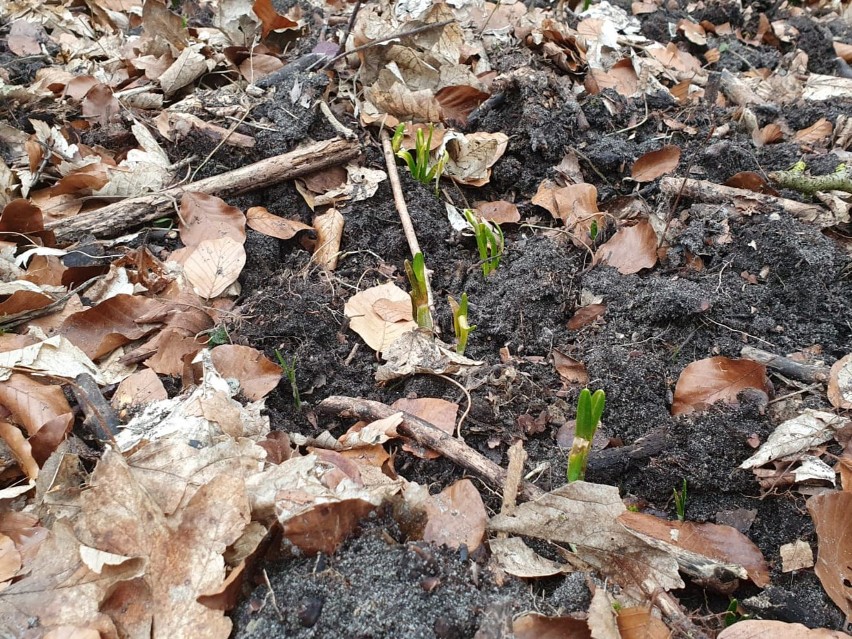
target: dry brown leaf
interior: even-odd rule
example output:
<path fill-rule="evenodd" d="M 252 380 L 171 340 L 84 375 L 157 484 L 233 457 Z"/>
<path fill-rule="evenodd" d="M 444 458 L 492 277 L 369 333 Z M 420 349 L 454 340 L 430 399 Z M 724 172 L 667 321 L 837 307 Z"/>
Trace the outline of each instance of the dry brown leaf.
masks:
<path fill-rule="evenodd" d="M 630 97 L 634 95 L 640 90 L 639 79 L 633 67 L 632 61 L 628 58 L 620 59 L 608 72 L 594 68 L 590 69 L 587 78 L 586 85 L 591 94 L 597 94 L 606 89 L 613 89 L 619 94 L 626 97 Z"/>
<path fill-rule="evenodd" d="M 585 387 L 588 383 L 588 374 L 585 365 L 581 362 L 555 349 L 552 351 L 554 368 L 564 382 Z"/>
<path fill-rule="evenodd" d="M 800 624 L 773 620 L 742 620 L 726 628 L 718 635 L 717 639 L 849 639 L 850 635 L 839 631 L 824 629 L 812 629 Z"/>
<path fill-rule="evenodd" d="M 4 420 L 0 420 L 0 438 L 11 453 L 24 475 L 31 480 L 37 479 L 39 471 L 39 467 L 32 453 L 32 449 L 24 434 L 20 428 Z M 0 582 L 5 581 L 1 577 Z"/>
<path fill-rule="evenodd" d="M 437 495 L 426 501 L 425 508 L 428 519 L 423 535 L 424 540 L 455 549 L 465 544 L 470 552 L 474 552 L 484 541 L 487 518 L 487 514 L 480 495 L 473 483 L 467 479 L 462 479 L 449 486 Z"/>
<path fill-rule="evenodd" d="M 702 65 L 699 60 L 687 52 L 679 49 L 674 42 L 670 42 L 665 46 L 659 43 L 654 43 L 645 49 L 649 55 L 669 69 L 681 74 L 694 74 L 703 75 Z"/>
<path fill-rule="evenodd" d="M 311 260 L 325 270 L 332 271 L 336 268 L 345 220 L 342 214 L 336 209 L 329 209 L 328 211 L 314 218 L 314 226 L 317 236 L 317 245 Z"/>
<path fill-rule="evenodd" d="M 549 617 L 536 613 L 528 613 L 515 618 L 512 625 L 513 632 L 515 639 L 591 639 L 591 632 L 586 621 L 567 616 L 555 617 Z"/>
<path fill-rule="evenodd" d="M 708 523 L 697 523 L 686 521 L 673 521 L 662 519 L 646 513 L 632 512 L 628 511 L 619 516 L 618 521 L 632 531 L 655 539 L 663 544 L 673 546 L 718 562 L 742 566 L 752 581 L 759 587 L 764 588 L 769 584 L 769 568 L 761 552 L 750 539 L 731 526 Z"/>
<path fill-rule="evenodd" d="M 0 317 L 27 311 L 37 310 L 45 307 L 53 303 L 54 299 L 43 293 L 30 290 L 17 290 L 0 303 Z"/>
<path fill-rule="evenodd" d="M 575 184 L 561 187 L 549 180 L 545 180 L 540 185 L 531 203 L 548 210 L 554 218 L 561 219 L 571 234 L 572 243 L 581 247 L 590 247 L 592 243 L 590 231 L 594 223 L 601 229 L 606 217 L 599 211 L 597 203 L 597 189 L 592 185 L 587 183 Z"/>
<path fill-rule="evenodd" d="M 43 27 L 39 24 L 22 19 L 17 19 L 12 24 L 6 40 L 9 50 L 17 56 L 21 57 L 32 56 L 39 56 L 42 52 L 40 43 L 48 41 L 48 37 Z"/>
<path fill-rule="evenodd" d="M 301 552 L 313 555 L 321 552 L 331 556 L 339 546 L 355 529 L 359 521 L 365 517 L 376 508 L 374 504 L 358 499 L 346 499 L 311 508 L 306 512 L 291 518 L 282 525 L 283 535 L 288 542 L 299 548 Z M 321 535 L 316 534 L 318 530 L 324 531 Z"/>
<path fill-rule="evenodd" d="M 214 591 L 225 580 L 225 567 L 222 555 L 227 547 L 239 538 L 250 519 L 250 510 L 243 479 L 225 474 L 218 475 L 197 490 L 185 507 L 168 517 L 136 479 L 121 454 L 107 450 L 92 475 L 90 488 L 84 493 L 82 511 L 75 525 L 75 531 L 82 542 L 99 550 L 123 556 L 146 558 L 145 573 L 135 588 L 137 598 L 146 604 L 148 617 L 157 636 L 178 638 L 229 637 L 231 622 L 222 611 L 211 610 L 195 601 L 199 595 Z"/>
<path fill-rule="evenodd" d="M 224 237 L 230 237 L 241 244 L 245 242 L 246 235 L 245 230 L 246 218 L 238 208 L 230 206 L 223 199 L 208 194 L 192 192 L 187 192 L 182 195 L 180 207 L 180 222 L 179 229 L 181 240 L 186 247 L 196 247 L 205 240 L 214 240 Z"/>
<path fill-rule="evenodd" d="M 274 7 L 271 0 L 254 0 L 252 10 L 261 21 L 262 31 L 262 39 L 266 39 L 270 32 L 297 29 L 299 28 L 299 23 L 279 14 Z"/>
<path fill-rule="evenodd" d="M 59 332 L 92 359 L 96 360 L 128 342 L 141 338 L 154 330 L 156 326 L 137 323 L 137 319 L 159 304 L 154 300 L 140 296 L 116 295 L 93 307 L 71 315 L 61 325 Z"/>
<path fill-rule="evenodd" d="M 818 540 L 818 553 L 815 571 L 828 595 L 844 613 L 848 619 L 852 617 L 852 549 L 852 528 L 848 525 L 852 514 L 852 492 L 832 492 L 813 496 L 807 502 L 808 510 L 813 520 Z"/>
<path fill-rule="evenodd" d="M 350 328 L 358 334 L 372 350 L 382 352 L 402 334 L 417 328 L 417 324 L 412 318 L 411 314 L 405 319 L 390 321 L 385 320 L 377 311 L 375 307 L 378 302 L 385 300 L 395 303 L 407 303 L 410 310 L 410 296 L 395 285 L 389 283 L 361 291 L 348 300 L 345 305 L 344 310 L 346 317 L 350 318 Z"/>
<path fill-rule="evenodd" d="M 468 134 L 447 134 L 446 150 L 449 156 L 445 169 L 444 175 L 469 186 L 482 186 L 490 182 L 491 168 L 505 153 L 508 143 L 508 136 L 500 132 L 494 133 L 477 132 Z"/>
<path fill-rule="evenodd" d="M 187 29 L 182 18 L 168 9 L 165 2 L 158 0 L 145 0 L 143 4 L 142 19 L 142 27 L 145 34 L 151 38 L 162 38 L 177 50 L 181 50 L 187 45 Z"/>
<path fill-rule="evenodd" d="M 606 310 L 606 304 L 589 304 L 578 309 L 568 321 L 567 326 L 570 330 L 578 330 L 597 321 L 597 319 L 603 316 Z"/>
<path fill-rule="evenodd" d="M 98 83 L 91 87 L 82 101 L 81 110 L 83 117 L 98 123 L 102 126 L 106 126 L 121 110 L 118 100 L 114 97 L 112 88 L 102 83 Z"/>
<path fill-rule="evenodd" d="M 242 243 L 230 237 L 226 236 L 213 240 L 205 240 L 200 243 L 185 260 L 184 271 L 194 290 L 201 297 L 207 299 L 214 298 L 226 291 L 238 278 L 246 262 L 246 252 Z"/>
<path fill-rule="evenodd" d="M 137 407 L 156 401 L 164 400 L 168 398 L 167 392 L 156 372 L 149 368 L 145 368 L 135 372 L 123 380 L 119 385 L 111 399 L 112 406 L 118 410 L 124 409 L 132 406 Z"/>
<path fill-rule="evenodd" d="M 622 274 L 634 274 L 646 268 L 651 268 L 657 263 L 657 252 L 658 238 L 649 220 L 642 220 L 632 226 L 623 226 L 616 232 L 614 236 L 599 248 L 595 256 L 595 261 L 614 267 Z"/>
<path fill-rule="evenodd" d="M 844 409 L 852 409 L 852 352 L 834 363 L 830 370 L 827 392 L 828 398 L 832 405 L 837 408 Z"/>
<path fill-rule="evenodd" d="M 40 209 L 27 200 L 19 198 L 11 201 L 6 204 L 0 217 L 0 232 L 6 232 L 26 234 L 39 232 L 44 229 L 43 215 Z"/>
<path fill-rule="evenodd" d="M 451 402 L 438 398 L 403 398 L 394 402 L 391 407 L 421 418 L 451 436 L 455 429 L 457 415 L 459 407 L 457 403 Z M 403 449 L 423 459 L 436 459 L 440 457 L 438 453 L 422 446 L 413 440 L 407 440 L 403 445 Z"/>
<path fill-rule="evenodd" d="M 716 402 L 721 401 L 732 404 L 737 404 L 737 394 L 747 388 L 757 389 L 769 394 L 771 390 L 770 383 L 766 376 L 766 367 L 749 359 L 730 359 L 721 355 L 692 362 L 682 371 L 676 386 L 671 411 L 673 416 L 707 409 Z"/>
<path fill-rule="evenodd" d="M 652 614 L 651 609 L 644 607 L 619 608 L 617 615 L 617 624 L 621 639 L 668 639 L 673 635 L 662 620 Z"/>
<path fill-rule="evenodd" d="M 752 140 L 757 147 L 761 147 L 770 144 L 783 140 L 783 133 L 779 124 L 771 123 L 760 129 L 755 129 L 752 133 Z"/>
<path fill-rule="evenodd" d="M 301 231 L 314 229 L 313 227 L 298 221 L 285 218 L 273 214 L 263 207 L 250 207 L 246 214 L 248 226 L 254 230 L 269 236 L 284 240 L 290 239 Z"/>
<path fill-rule="evenodd" d="M 21 636 L 21 630 L 30 627 L 32 619 L 37 619 L 42 633 L 61 626 L 76 626 L 100 631 L 100 636 L 118 636 L 113 621 L 99 610 L 102 602 L 118 583 L 138 577 L 144 570 L 145 560 L 140 557 L 129 559 L 115 565 L 105 565 L 98 574 L 81 562 L 81 546 L 66 520 L 60 520 L 55 523 L 49 536 L 41 545 L 32 565 L 30 574 L 0 592 L 0 634 L 12 637 Z"/>
<path fill-rule="evenodd" d="M 180 89 L 190 84 L 210 70 L 206 57 L 194 48 L 202 45 L 192 45 L 184 48 L 180 55 L 165 72 L 160 75 L 158 79 L 164 94 L 168 98 Z"/>
<path fill-rule="evenodd" d="M 153 349 L 153 355 L 144 360 L 145 365 L 160 375 L 175 377 L 180 377 L 185 369 L 186 362 L 206 346 L 193 335 L 187 335 L 183 331 L 167 328 L 162 330 L 148 346 L 145 352 L 149 352 Z"/>
<path fill-rule="evenodd" d="M 683 583 L 679 577 L 677 562 L 667 553 L 657 549 L 632 534 L 616 520 L 626 509 L 616 487 L 600 485 L 579 481 L 564 485 L 530 502 L 520 504 L 511 516 L 499 514 L 490 519 L 489 528 L 496 531 L 535 537 L 575 545 L 578 558 L 610 577 L 635 596 L 642 597 L 642 589 L 653 583 L 666 590 L 682 587 Z"/>
<path fill-rule="evenodd" d="M 556 562 L 545 558 L 535 552 L 519 537 L 507 537 L 505 538 L 493 538 L 488 541 L 489 549 L 502 570 L 508 574 L 523 578 L 541 578 L 566 573 L 573 570 L 569 565 Z"/>
<path fill-rule="evenodd" d="M 635 161 L 631 169 L 631 176 L 633 180 L 641 183 L 650 182 L 658 178 L 675 170 L 680 160 L 681 152 L 680 148 L 675 145 L 667 145 L 657 150 L 646 153 Z"/>
<path fill-rule="evenodd" d="M 283 373 L 281 367 L 271 361 L 256 349 L 247 346 L 226 344 L 217 346 L 211 350 L 211 358 L 218 372 L 225 378 L 234 378 L 239 381 L 241 392 L 253 402 L 262 399 L 277 387 Z"/>
<path fill-rule="evenodd" d="M 782 572 L 785 573 L 797 571 L 810 568 L 814 566 L 814 559 L 813 552 L 809 543 L 800 539 L 792 543 L 784 544 L 779 547 L 779 552 L 782 562 Z"/>
<path fill-rule="evenodd" d="M 517 206 L 509 201 L 501 200 L 491 202 L 478 202 L 473 204 L 481 217 L 489 221 L 499 224 L 512 223 L 516 223 L 520 221 L 520 214 Z"/>
<path fill-rule="evenodd" d="M 760 174 L 750 171 L 742 171 L 729 178 L 724 184 L 731 187 L 749 190 L 756 192 L 777 196 L 778 194 L 767 182 Z"/>
<path fill-rule="evenodd" d="M 489 94 L 469 85 L 455 85 L 453 86 L 445 86 L 436 92 L 435 97 L 441 108 L 442 114 L 441 121 L 450 122 L 463 126 L 467 123 L 467 119 L 471 112 L 489 97 Z"/>
<path fill-rule="evenodd" d="M 812 144 L 824 141 L 831 136 L 833 129 L 832 123 L 825 118 L 821 118 L 809 127 L 796 132 L 794 136 L 795 141 L 801 144 Z"/>

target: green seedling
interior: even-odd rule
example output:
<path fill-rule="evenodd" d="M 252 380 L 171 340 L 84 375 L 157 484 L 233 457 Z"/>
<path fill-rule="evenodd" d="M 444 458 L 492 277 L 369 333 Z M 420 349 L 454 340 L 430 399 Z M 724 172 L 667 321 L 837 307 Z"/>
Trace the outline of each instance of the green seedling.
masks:
<path fill-rule="evenodd" d="M 473 229 L 479 253 L 483 275 L 487 276 L 498 268 L 503 254 L 505 241 L 504 235 L 499 225 L 477 217 L 471 209 L 464 209 L 463 213 L 466 219 Z"/>
<path fill-rule="evenodd" d="M 301 402 L 298 387 L 296 380 L 296 366 L 297 362 L 295 357 L 288 362 L 277 349 L 275 353 L 281 367 L 290 384 L 292 395 L 296 409 L 301 411 Z"/>
<path fill-rule="evenodd" d="M 740 621 L 748 620 L 752 615 L 741 613 L 738 600 L 734 598 L 732 598 L 729 605 L 726 610 L 723 622 L 726 628 Z"/>
<path fill-rule="evenodd" d="M 687 480 L 684 478 L 682 482 L 682 488 L 679 492 L 677 489 L 673 489 L 673 497 L 675 504 L 677 518 L 680 522 L 685 520 L 685 513 L 687 502 Z"/>
<path fill-rule="evenodd" d="M 434 125 L 429 124 L 428 136 L 424 134 L 423 129 L 418 129 L 415 136 L 415 146 L 414 153 L 402 147 L 402 140 L 404 136 L 405 124 L 400 124 L 396 129 L 391 142 L 392 148 L 397 157 L 405 161 L 413 178 L 425 185 L 435 180 L 435 193 L 438 193 L 440 178 L 449 159 L 449 154 L 445 150 L 440 158 L 432 165 L 430 151 L 434 129 Z"/>
<path fill-rule="evenodd" d="M 433 322 L 429 306 L 428 288 L 425 267 L 425 260 L 422 253 L 419 252 L 414 256 L 413 263 L 406 259 L 404 265 L 411 289 L 410 296 L 412 304 L 412 313 L 419 327 L 432 330 L 433 326 Z"/>
<path fill-rule="evenodd" d="M 597 220 L 592 220 L 590 226 L 589 234 L 592 242 L 594 242 L 598 236 L 599 230 Z"/>
<path fill-rule="evenodd" d="M 453 313 L 453 323 L 456 340 L 456 350 L 459 355 L 464 353 L 467 344 L 469 333 L 474 330 L 477 326 L 470 326 L 468 322 L 468 296 L 464 292 L 461 297 L 461 303 L 457 302 L 452 296 L 448 296 L 448 301 Z"/>
<path fill-rule="evenodd" d="M 227 330 L 224 325 L 219 325 L 210 330 L 207 347 L 211 349 L 220 345 L 230 344 L 231 340 Z"/>
<path fill-rule="evenodd" d="M 584 479 L 592 441 L 599 424 L 605 405 L 605 392 L 601 390 L 596 390 L 593 396 L 588 389 L 583 389 L 578 397 L 575 433 L 573 444 L 569 455 L 567 477 L 570 482 Z"/>

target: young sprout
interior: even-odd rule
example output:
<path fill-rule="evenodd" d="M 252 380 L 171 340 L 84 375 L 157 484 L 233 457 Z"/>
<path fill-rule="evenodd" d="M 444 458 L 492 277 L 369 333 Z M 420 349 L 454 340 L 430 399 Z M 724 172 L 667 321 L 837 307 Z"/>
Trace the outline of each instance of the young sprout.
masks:
<path fill-rule="evenodd" d="M 459 355 L 464 353 L 467 344 L 469 333 L 474 330 L 477 326 L 470 326 L 468 322 L 468 296 L 464 292 L 461 297 L 461 303 L 457 302 L 452 296 L 448 296 L 448 301 L 453 313 L 453 323 L 456 340 L 456 350 Z"/>
<path fill-rule="evenodd" d="M 411 289 L 410 295 L 412 304 L 412 313 L 419 327 L 425 328 L 431 330 L 433 327 L 433 322 L 429 306 L 428 291 L 425 268 L 425 261 L 422 253 L 419 252 L 414 256 L 413 263 L 406 259 L 404 265 Z"/>
<path fill-rule="evenodd" d="M 405 125 L 401 124 L 396 127 L 391 143 L 392 149 L 397 156 L 405 161 L 413 178 L 426 185 L 435 179 L 435 192 L 438 193 L 440 177 L 449 158 L 449 154 L 445 151 L 437 161 L 430 166 L 430 151 L 434 128 L 433 124 L 429 124 L 428 137 L 424 134 L 422 128 L 418 129 L 415 136 L 415 146 L 414 153 L 402 148 L 402 140 L 404 136 Z"/>
<path fill-rule="evenodd" d="M 584 480 L 591 444 L 605 406 L 605 394 L 603 390 L 596 390 L 593 396 L 588 389 L 583 389 L 578 397 L 575 433 L 573 444 L 569 455 L 567 476 L 568 482 Z"/>
<path fill-rule="evenodd" d="M 482 267 L 483 276 L 487 276 L 499 266 L 504 249 L 504 235 L 498 223 L 491 223 L 482 218 L 478 218 L 471 209 L 464 209 L 463 214 L 474 231 Z"/>
<path fill-rule="evenodd" d="M 685 511 L 687 503 L 687 482 L 686 478 L 683 478 L 682 483 L 682 488 L 679 492 L 677 489 L 673 489 L 673 497 L 675 504 L 677 518 L 680 522 L 685 520 Z"/>
<path fill-rule="evenodd" d="M 295 357 L 291 360 L 289 362 L 284 359 L 280 352 L 276 349 L 275 353 L 280 365 L 283 370 L 286 377 L 290 383 L 291 391 L 295 406 L 297 410 L 301 410 L 301 402 L 298 387 L 296 380 L 296 359 Z"/>

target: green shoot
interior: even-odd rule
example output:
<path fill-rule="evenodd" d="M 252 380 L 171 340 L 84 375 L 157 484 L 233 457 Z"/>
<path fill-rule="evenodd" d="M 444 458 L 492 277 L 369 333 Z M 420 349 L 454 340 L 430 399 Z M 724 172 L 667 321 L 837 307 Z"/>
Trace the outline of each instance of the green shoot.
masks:
<path fill-rule="evenodd" d="M 459 304 L 452 296 L 448 296 L 448 301 L 453 313 L 453 323 L 456 340 L 456 350 L 458 354 L 463 355 L 466 348 L 469 333 L 474 330 L 477 326 L 470 326 L 468 322 L 468 296 L 464 292 L 461 297 L 461 301 Z"/>
<path fill-rule="evenodd" d="M 209 331 L 209 337 L 207 347 L 211 349 L 219 345 L 230 344 L 231 340 L 227 330 L 224 325 L 218 325 Z"/>
<path fill-rule="evenodd" d="M 505 240 L 502 230 L 498 224 L 489 222 L 483 218 L 478 219 L 471 209 L 464 209 L 463 214 L 474 231 L 482 267 L 483 276 L 487 276 L 497 269 L 503 255 Z"/>
<path fill-rule="evenodd" d="M 726 610 L 723 623 L 725 628 L 730 626 L 737 622 L 749 619 L 752 615 L 741 613 L 738 600 L 734 598 L 732 598 L 729 605 Z"/>
<path fill-rule="evenodd" d="M 684 478 L 682 482 L 682 488 L 679 492 L 677 489 L 673 489 L 673 495 L 678 521 L 685 521 L 685 511 L 687 503 L 687 480 Z"/>
<path fill-rule="evenodd" d="M 584 479 L 592 441 L 599 424 L 605 405 L 605 394 L 604 390 L 597 390 L 593 396 L 588 389 L 583 389 L 578 397 L 575 433 L 573 444 L 569 456 L 567 478 L 571 482 Z"/>
<path fill-rule="evenodd" d="M 301 402 L 298 387 L 296 380 L 296 364 L 297 362 L 295 357 L 291 360 L 289 362 L 284 359 L 280 352 L 276 349 L 275 353 L 280 365 L 283 370 L 286 377 L 290 383 L 292 395 L 296 409 L 301 411 Z"/>
<path fill-rule="evenodd" d="M 438 193 L 440 179 L 449 157 L 446 150 L 435 163 L 430 166 L 431 157 L 430 152 L 434 129 L 434 125 L 430 124 L 427 137 L 424 133 L 422 128 L 417 130 L 415 138 L 415 146 L 414 153 L 401 147 L 404 135 L 405 125 L 401 124 L 396 127 L 391 143 L 392 149 L 397 156 L 405 161 L 413 178 L 427 186 L 433 179 L 435 183 L 435 192 Z"/>
<path fill-rule="evenodd" d="M 589 230 L 591 241 L 594 242 L 599 232 L 597 220 L 592 220 L 590 226 L 590 232 Z"/>
<path fill-rule="evenodd" d="M 431 330 L 433 327 L 433 322 L 429 306 L 428 288 L 427 284 L 425 266 L 425 261 L 422 253 L 419 252 L 414 256 L 413 263 L 406 259 L 404 264 L 406 273 L 408 277 L 411 290 L 410 294 L 412 305 L 412 313 L 419 327 Z"/>

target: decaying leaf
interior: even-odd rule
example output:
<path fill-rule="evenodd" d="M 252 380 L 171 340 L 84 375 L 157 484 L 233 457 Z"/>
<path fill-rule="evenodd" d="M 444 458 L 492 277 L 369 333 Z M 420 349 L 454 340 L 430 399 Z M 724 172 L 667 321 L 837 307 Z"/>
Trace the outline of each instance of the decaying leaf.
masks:
<path fill-rule="evenodd" d="M 234 344 L 226 344 L 217 346 L 211 350 L 211 359 L 217 370 L 223 377 L 238 379 L 242 393 L 252 401 L 260 400 L 274 390 L 283 375 L 281 368 L 263 355 L 263 353 L 251 347 Z"/>
<path fill-rule="evenodd" d="M 133 340 L 139 339 L 156 329 L 157 324 L 143 324 L 136 321 L 158 304 L 155 300 L 139 296 L 123 295 L 116 295 L 93 307 L 70 315 L 63 323 L 59 331 L 64 336 L 93 360 L 97 360 L 117 348 Z"/>
<path fill-rule="evenodd" d="M 445 168 L 444 175 L 469 186 L 483 186 L 490 181 L 491 168 L 505 153 L 508 143 L 508 136 L 501 132 L 494 133 L 476 132 L 468 134 L 448 133 L 445 137 L 445 148 L 449 157 Z"/>
<path fill-rule="evenodd" d="M 674 145 L 668 145 L 654 151 L 646 153 L 634 162 L 631 171 L 631 175 L 634 180 L 641 183 L 650 182 L 661 176 L 671 172 L 676 168 L 680 160 L 681 151 L 680 148 Z"/>
<path fill-rule="evenodd" d="M 592 185 L 587 183 L 575 184 L 561 187 L 549 180 L 545 180 L 540 185 L 531 202 L 548 210 L 554 218 L 561 219 L 571 234 L 572 241 L 575 245 L 588 247 L 592 245 L 591 232 L 593 224 L 601 229 L 604 222 L 604 214 L 599 211 L 597 203 L 597 189 Z"/>
<path fill-rule="evenodd" d="M 595 256 L 596 261 L 616 268 L 621 274 L 634 274 L 646 268 L 651 268 L 657 263 L 657 252 L 658 238 L 649 220 L 642 220 L 631 226 L 623 226 L 616 232 L 614 236 L 599 248 Z"/>
<path fill-rule="evenodd" d="M 588 304 L 579 308 L 569 320 L 566 326 L 571 330 L 578 330 L 595 322 L 604 315 L 606 308 L 606 304 Z"/>
<path fill-rule="evenodd" d="M 852 529 L 849 525 L 849 519 L 852 512 L 852 492 L 830 492 L 811 497 L 807 503 L 808 510 L 813 520 L 818 540 L 818 552 L 815 571 L 828 595 L 844 613 L 848 619 L 852 618 Z"/>
<path fill-rule="evenodd" d="M 503 570 L 508 574 L 523 578 L 541 578 L 571 572 L 573 568 L 566 564 L 562 564 L 545 558 L 535 552 L 519 537 L 507 537 L 490 539 L 488 545 L 495 559 Z"/>
<path fill-rule="evenodd" d="M 419 330 L 409 330 L 393 341 L 382 353 L 386 363 L 379 367 L 375 376 L 376 380 L 381 383 L 419 373 L 429 373 L 439 375 L 454 375 L 483 364 L 483 362 L 470 359 L 458 354 L 455 349 L 437 339 L 430 333 Z"/>
<path fill-rule="evenodd" d="M 833 439 L 837 431 L 852 424 L 852 420 L 828 412 L 805 409 L 801 414 L 779 424 L 758 451 L 740 464 L 740 468 L 746 469 L 755 468 L 777 459 L 802 453 Z"/>
<path fill-rule="evenodd" d="M 428 519 L 424 532 L 424 540 L 457 549 L 464 544 L 472 552 L 479 548 L 484 539 L 487 519 L 487 514 L 479 492 L 470 480 L 462 479 L 449 486 L 437 495 L 430 497 L 424 504 Z"/>
<path fill-rule="evenodd" d="M 383 352 L 401 335 L 418 327 L 412 317 L 410 296 L 393 284 L 389 283 L 361 291 L 350 298 L 345 304 L 344 313 L 350 320 L 350 328 L 354 331 L 375 351 Z M 407 316 L 398 316 L 387 320 L 376 307 L 383 302 L 390 302 L 396 308 L 401 310 L 407 307 L 408 311 Z"/>
<path fill-rule="evenodd" d="M 845 409 L 852 409 L 852 352 L 835 362 L 830 371 L 827 391 L 828 399 L 836 408 Z"/>
<path fill-rule="evenodd" d="M 421 418 L 446 433 L 452 435 L 456 426 L 456 418 L 459 408 L 458 404 L 443 399 L 426 397 L 413 399 L 403 398 L 394 402 L 391 407 Z M 413 440 L 407 440 L 403 445 L 403 449 L 423 459 L 439 459 L 440 454 L 419 444 Z"/>
<path fill-rule="evenodd" d="M 786 639 L 848 639 L 849 635 L 839 631 L 824 629 L 812 629 L 797 623 L 790 623 L 774 620 L 742 620 L 726 628 L 718 635 L 717 639 L 777 639 L 781 638 Z"/>
<path fill-rule="evenodd" d="M 254 230 L 269 236 L 285 240 L 290 239 L 301 231 L 309 230 L 313 230 L 313 227 L 298 221 L 285 218 L 272 214 L 264 207 L 250 207 L 246 213 L 247 225 Z"/>
<path fill-rule="evenodd" d="M 779 547 L 779 551 L 782 561 L 782 572 L 787 573 L 810 568 L 814 566 L 814 561 L 813 552 L 810 546 L 806 541 L 799 539 L 792 543 L 784 544 Z"/>
<path fill-rule="evenodd" d="M 585 366 L 582 362 L 564 354 L 555 349 L 552 351 L 554 367 L 562 380 L 569 384 L 575 384 L 584 387 L 588 384 L 588 373 Z"/>
<path fill-rule="evenodd" d="M 314 228 L 317 234 L 317 245 L 311 260 L 325 270 L 332 271 L 336 269 L 344 224 L 344 217 L 335 209 L 331 209 L 326 212 L 314 218 Z"/>
<path fill-rule="evenodd" d="M 671 411 L 673 416 L 706 409 L 720 401 L 733 404 L 737 403 L 737 394 L 747 388 L 753 388 L 767 393 L 771 392 L 770 382 L 766 376 L 766 367 L 749 359 L 733 359 L 721 356 L 718 356 L 691 362 L 681 373 L 676 386 Z"/>

